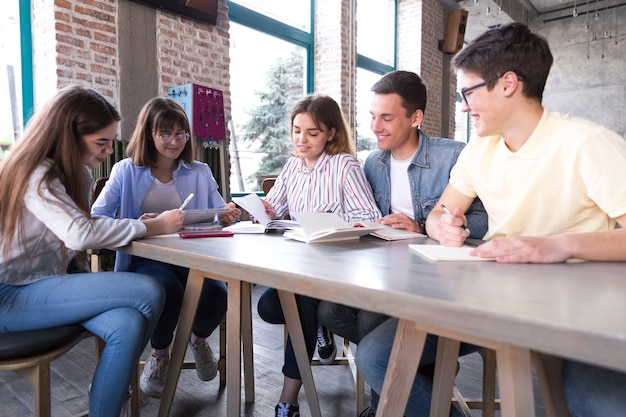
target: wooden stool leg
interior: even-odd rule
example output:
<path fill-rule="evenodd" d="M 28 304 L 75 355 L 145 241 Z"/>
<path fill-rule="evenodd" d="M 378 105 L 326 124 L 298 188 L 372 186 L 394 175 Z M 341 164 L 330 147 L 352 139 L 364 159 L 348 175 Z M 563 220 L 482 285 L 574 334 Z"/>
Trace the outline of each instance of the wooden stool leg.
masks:
<path fill-rule="evenodd" d="M 131 417 L 139 417 L 140 415 L 139 387 L 138 381 L 140 376 L 140 368 L 141 367 L 137 366 L 131 378 L 131 387 L 130 385 L 131 393 L 130 403 L 131 409 Z"/>
<path fill-rule="evenodd" d="M 483 361 L 483 385 L 482 408 L 482 417 L 494 417 L 496 408 L 496 399 L 495 395 L 496 387 L 496 356 L 495 351 L 488 349 L 482 349 L 478 351 Z"/>
<path fill-rule="evenodd" d="M 227 327 L 226 318 L 224 318 L 219 327 L 219 358 L 218 362 L 219 380 L 219 387 L 221 391 L 226 385 L 226 329 Z"/>

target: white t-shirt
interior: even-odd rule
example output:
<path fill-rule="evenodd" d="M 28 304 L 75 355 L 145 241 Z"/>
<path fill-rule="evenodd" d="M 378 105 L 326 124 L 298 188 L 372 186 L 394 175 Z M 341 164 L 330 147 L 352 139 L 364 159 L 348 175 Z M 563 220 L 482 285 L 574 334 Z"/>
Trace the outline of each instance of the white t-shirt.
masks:
<path fill-rule="evenodd" d="M 397 160 L 391 154 L 390 163 L 390 211 L 393 213 L 402 213 L 413 219 L 415 213 L 412 204 L 411 188 L 409 182 L 408 169 L 415 155 L 415 153 L 405 160 Z"/>
<path fill-rule="evenodd" d="M 180 196 L 174 184 L 174 180 L 164 183 L 155 178 L 146 195 L 141 205 L 141 208 L 144 213 L 160 213 L 166 210 L 169 210 L 180 207 L 182 203 Z"/>

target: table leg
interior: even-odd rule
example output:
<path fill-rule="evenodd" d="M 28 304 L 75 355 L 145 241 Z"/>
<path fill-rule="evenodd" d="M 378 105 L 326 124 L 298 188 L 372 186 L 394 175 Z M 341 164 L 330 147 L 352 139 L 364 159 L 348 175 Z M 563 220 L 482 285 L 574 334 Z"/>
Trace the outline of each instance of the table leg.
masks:
<path fill-rule="evenodd" d="M 191 333 L 195 315 L 204 281 L 204 274 L 196 270 L 190 270 L 188 277 L 181 308 L 178 325 L 173 344 L 171 357 L 166 376 L 166 380 L 159 408 L 158 417 L 167 417 L 170 412 L 188 342 Z"/>
<path fill-rule="evenodd" d="M 244 384 L 245 388 L 245 398 L 246 402 L 254 402 L 255 398 L 254 375 L 253 346 L 252 334 L 251 287 L 250 283 L 242 282 L 241 323 L 243 350 Z"/>
<path fill-rule="evenodd" d="M 226 386 L 227 384 L 227 417 L 239 417 L 241 412 L 241 297 L 242 285 L 241 281 L 227 279 L 228 288 L 227 331 Z"/>
<path fill-rule="evenodd" d="M 382 392 L 376 414 L 387 417 L 403 417 L 422 353 L 427 334 L 427 332 L 420 330 L 417 324 L 410 321 L 401 319 L 399 321 L 386 373 Z"/>
<path fill-rule="evenodd" d="M 321 412 L 312 374 L 310 363 L 305 343 L 295 296 L 295 294 L 285 291 L 278 290 L 278 293 L 285 318 L 289 334 L 295 353 L 298 366 L 304 387 L 312 417 L 321 417 Z"/>
<path fill-rule="evenodd" d="M 460 347 L 460 341 L 443 337 L 438 337 L 437 350 L 433 383 L 432 397 L 430 413 L 430 417 L 448 417 L 450 413 L 451 401 L 456 371 L 457 360 Z"/>
<path fill-rule="evenodd" d="M 502 417 L 535 417 L 534 397 L 531 374 L 531 357 L 529 349 L 508 345 L 504 345 L 503 347 L 496 350 L 496 355 L 501 403 L 501 413 Z"/>

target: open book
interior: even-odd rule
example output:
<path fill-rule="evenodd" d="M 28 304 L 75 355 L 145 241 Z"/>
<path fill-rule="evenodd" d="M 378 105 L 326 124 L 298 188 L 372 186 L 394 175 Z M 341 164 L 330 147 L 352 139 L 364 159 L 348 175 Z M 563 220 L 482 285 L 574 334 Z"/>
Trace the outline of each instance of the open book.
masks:
<path fill-rule="evenodd" d="M 266 212 L 265 207 L 256 193 L 250 193 L 245 196 L 232 198 L 234 202 L 248 212 L 258 223 L 251 221 L 243 221 L 235 223 L 222 229 L 236 233 L 265 233 L 271 230 L 282 230 L 299 226 L 298 222 L 291 220 L 272 220 Z"/>
<path fill-rule="evenodd" d="M 409 249 L 431 261 L 494 261 L 494 258 L 483 258 L 476 256 L 472 256 L 468 253 L 477 248 L 473 246 L 451 247 L 437 244 L 409 244 Z"/>
<path fill-rule="evenodd" d="M 357 239 L 374 231 L 386 227 L 382 225 L 374 223 L 358 223 L 351 224 L 345 221 L 338 215 L 334 213 L 316 212 L 294 212 L 290 214 L 300 223 L 301 228 L 296 228 L 285 231 L 284 236 L 296 240 L 308 243 L 328 242 Z"/>

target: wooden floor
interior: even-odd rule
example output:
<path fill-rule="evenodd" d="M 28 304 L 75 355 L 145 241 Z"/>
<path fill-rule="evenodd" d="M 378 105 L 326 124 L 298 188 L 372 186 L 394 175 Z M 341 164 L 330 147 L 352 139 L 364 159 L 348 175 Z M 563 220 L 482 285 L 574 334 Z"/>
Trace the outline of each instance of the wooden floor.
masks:
<path fill-rule="evenodd" d="M 254 344 L 254 366 L 256 394 L 255 402 L 242 406 L 242 415 L 249 417 L 274 417 L 274 408 L 282 388 L 283 337 L 283 326 L 264 323 L 256 314 L 256 308 L 253 308 Z M 87 388 L 93 375 L 95 346 L 92 338 L 83 341 L 67 354 L 52 363 L 52 417 L 71 417 L 79 414 L 88 408 Z M 170 417 L 218 417 L 226 415 L 226 391 L 218 389 L 218 379 L 204 383 L 196 377 L 194 370 L 182 370 Z M 357 416 L 355 391 L 350 370 L 347 366 L 315 366 L 313 370 L 323 416 L 344 417 Z M 27 382 L 12 372 L 0 372 L 0 417 L 24 417 L 33 415 L 33 390 Z M 480 397 L 481 388 L 481 359 L 477 353 L 460 358 L 461 365 L 457 380 L 457 385 L 465 397 Z M 158 416 L 159 400 L 141 395 L 141 416 L 146 417 Z M 310 416 L 304 391 L 301 391 L 299 399 L 302 417 Z M 535 379 L 536 405 L 537 417 L 545 416 Z M 253 287 L 253 305 L 263 291 L 263 287 Z M 211 337 L 211 346 L 217 351 L 218 342 L 216 335 Z M 480 416 L 480 410 L 475 410 L 474 417 Z M 365 398 L 369 404 L 369 393 Z"/>

